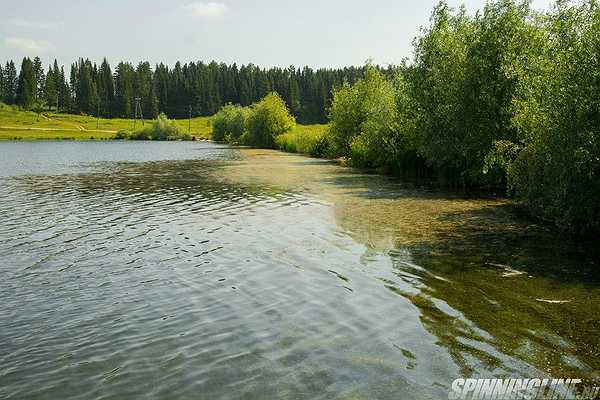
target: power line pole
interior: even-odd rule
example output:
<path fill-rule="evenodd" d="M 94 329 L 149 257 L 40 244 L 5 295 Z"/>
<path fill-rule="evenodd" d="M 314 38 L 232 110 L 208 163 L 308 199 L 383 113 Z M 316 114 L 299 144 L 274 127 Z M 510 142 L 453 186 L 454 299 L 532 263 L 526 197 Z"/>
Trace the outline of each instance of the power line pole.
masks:
<path fill-rule="evenodd" d="M 143 116 L 141 104 L 141 98 L 137 97 L 135 99 L 135 107 L 134 126 L 134 131 L 136 128 L 136 124 L 138 116 L 138 109 L 141 120 L 142 124 L 142 126 L 144 125 L 144 121 Z"/>
<path fill-rule="evenodd" d="M 100 107 L 100 102 L 98 99 L 97 106 L 97 130 L 99 130 L 99 117 L 100 119 L 99 115 Z"/>

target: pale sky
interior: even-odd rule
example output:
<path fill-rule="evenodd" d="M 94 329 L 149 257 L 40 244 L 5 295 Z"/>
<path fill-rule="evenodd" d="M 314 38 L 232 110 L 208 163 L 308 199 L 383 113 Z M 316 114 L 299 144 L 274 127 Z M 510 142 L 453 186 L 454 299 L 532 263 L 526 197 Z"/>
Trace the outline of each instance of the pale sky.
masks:
<path fill-rule="evenodd" d="M 396 0 L 255 0 L 211 0 L 207 1 L 185 0 L 104 0 L 100 1 L 68 0 L 0 0 L 0 63 L 12 58 L 19 65 L 22 57 L 39 55 L 46 65 L 55 58 L 66 67 L 80 56 L 99 63 L 106 56 L 113 66 L 120 60 L 136 63 L 140 61 L 163 62 L 172 65 L 177 61 L 212 61 L 243 64 L 252 63 L 263 67 L 286 66 L 336 67 L 363 64 L 368 58 L 379 64 L 397 64 L 405 57 L 412 57 L 412 41 L 421 26 L 425 25 L 437 0 L 408 1 Z M 484 6 L 485 0 L 447 1 L 453 7 L 464 3 L 471 13 Z M 535 8 L 547 8 L 550 0 L 532 0 Z"/>

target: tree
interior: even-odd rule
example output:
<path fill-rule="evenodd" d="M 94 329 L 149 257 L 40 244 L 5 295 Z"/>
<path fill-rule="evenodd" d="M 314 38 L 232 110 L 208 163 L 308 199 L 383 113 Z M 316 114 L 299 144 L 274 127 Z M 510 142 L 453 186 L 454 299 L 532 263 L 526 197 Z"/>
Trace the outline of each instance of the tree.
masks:
<path fill-rule="evenodd" d="M 92 64 L 90 60 L 86 60 L 80 59 L 72 71 L 75 75 L 74 83 L 75 85 L 75 111 L 92 115 L 97 115 L 98 95 L 96 84 L 97 78 L 97 70 L 96 66 Z"/>
<path fill-rule="evenodd" d="M 242 142 L 246 144 L 260 147 L 273 148 L 276 137 L 292 129 L 295 125 L 295 120 L 290 114 L 284 102 L 278 94 L 272 92 L 257 103 L 252 105 L 250 113 L 247 122 L 247 131 L 242 137 Z"/>
<path fill-rule="evenodd" d="M 46 75 L 46 81 L 44 86 L 45 90 L 45 100 L 49 107 L 54 104 L 58 110 L 58 91 L 57 80 L 58 76 L 57 75 L 58 71 L 53 70 L 51 66 L 49 66 L 48 71 Z"/>
<path fill-rule="evenodd" d="M 419 152 L 436 171 L 438 177 L 446 183 L 469 184 L 464 173 L 471 167 L 464 148 L 466 131 L 465 122 L 465 95 L 468 78 L 465 74 L 468 50 L 472 36 L 473 24 L 462 7 L 455 15 L 445 2 L 439 2 L 431 15 L 431 24 L 415 42 L 414 81 L 414 98 L 418 112 L 416 116 L 416 128 L 419 132 Z"/>
<path fill-rule="evenodd" d="M 507 165 L 510 189 L 527 204 L 534 214 L 554 222 L 566 230 L 579 233 L 591 233 L 600 231 L 600 80 L 597 75 L 600 70 L 600 7 L 597 2 L 576 3 L 558 2 L 554 11 L 544 20 L 545 36 L 540 40 L 543 56 L 536 58 L 530 67 L 532 71 L 520 87 L 513 123 L 522 132 L 520 140 L 504 145 L 510 149 Z"/>
<path fill-rule="evenodd" d="M 218 141 L 226 141 L 232 143 L 237 142 L 246 130 L 247 121 L 251 111 L 246 107 L 228 104 L 222 107 L 215 115 L 212 119 L 213 135 L 213 140 Z"/>
<path fill-rule="evenodd" d="M 36 56 L 33 61 L 33 66 L 35 85 L 36 89 L 35 94 L 35 100 L 40 101 L 45 100 L 44 91 L 45 80 L 45 76 L 42 63 L 40 58 Z"/>
<path fill-rule="evenodd" d="M 465 134 L 462 140 L 463 155 L 469 164 L 468 168 L 469 180 L 474 183 L 489 183 L 504 184 L 506 173 L 500 168 L 484 168 L 485 156 L 493 150 L 495 141 L 517 141 L 518 131 L 512 123 L 514 112 L 513 106 L 524 74 L 536 58 L 540 56 L 543 45 L 538 39 L 538 27 L 529 22 L 531 12 L 528 2 L 518 2 L 510 0 L 499 0 L 487 3 L 482 14 L 476 16 L 466 60 L 466 75 L 464 104 Z"/>
<path fill-rule="evenodd" d="M 379 167 L 387 165 L 390 160 L 390 155 L 397 151 L 392 141 L 398 133 L 396 99 L 396 92 L 392 83 L 384 78 L 382 74 L 371 65 L 366 65 L 365 79 L 360 79 L 354 84 L 345 84 L 340 89 L 335 91 L 330 113 L 331 120 L 329 137 L 337 155 L 350 157 L 353 163 L 360 166 Z"/>
<path fill-rule="evenodd" d="M 135 73 L 133 66 L 131 64 L 122 62 L 117 65 L 114 78 L 115 84 L 115 110 L 116 116 L 128 118 L 133 118 L 134 94 L 134 90 L 133 85 Z"/>
<path fill-rule="evenodd" d="M 8 104 L 14 104 L 16 100 L 16 93 L 18 80 L 17 79 L 17 71 L 14 63 L 11 59 L 11 61 L 6 63 L 6 66 L 4 70 L 4 102 Z"/>
<path fill-rule="evenodd" d="M 29 58 L 25 57 L 22 62 L 21 68 L 18 80 L 16 95 L 16 103 L 26 109 L 28 109 L 32 107 L 35 101 L 36 91 L 37 91 L 36 80 L 32 62 Z"/>
<path fill-rule="evenodd" d="M 134 96 L 141 98 L 141 104 L 143 115 L 149 118 L 155 118 L 158 113 L 158 101 L 155 95 L 153 80 L 153 74 L 149 62 L 139 63 L 135 74 L 134 89 Z"/>
<path fill-rule="evenodd" d="M 98 72 L 98 79 L 97 88 L 100 114 L 105 117 L 110 117 L 114 114 L 116 105 L 115 104 L 115 90 L 111 68 L 106 58 L 104 58 L 102 63 Z"/>
<path fill-rule="evenodd" d="M 5 97 L 5 74 L 4 70 L 0 64 L 0 100 L 4 99 Z"/>
<path fill-rule="evenodd" d="M 66 76 L 65 74 L 64 67 L 61 67 L 60 72 L 57 76 L 57 84 L 59 99 L 59 109 L 71 110 L 72 99 L 71 94 L 71 89 L 68 84 L 66 80 Z M 59 68 L 55 60 L 55 71 Z"/>

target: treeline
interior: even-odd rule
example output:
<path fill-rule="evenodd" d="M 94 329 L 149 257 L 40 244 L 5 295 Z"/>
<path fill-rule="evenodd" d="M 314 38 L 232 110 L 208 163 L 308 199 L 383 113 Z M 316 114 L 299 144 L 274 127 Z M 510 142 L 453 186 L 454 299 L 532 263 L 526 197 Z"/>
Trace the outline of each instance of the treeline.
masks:
<path fill-rule="evenodd" d="M 495 0 L 474 16 L 469 16 L 464 9 L 451 10 L 445 2 L 439 3 L 433 13 L 429 25 L 414 42 L 414 60 L 404 65 L 392 79 L 386 78 L 377 69 L 368 67 L 364 78 L 353 84 L 347 83 L 334 92 L 330 115 L 330 127 L 326 137 L 330 156 L 346 156 L 355 165 L 379 169 L 396 174 L 409 174 L 434 178 L 451 185 L 472 186 L 490 185 L 507 187 L 510 194 L 524 201 L 535 214 L 568 230 L 578 232 L 600 232 L 600 7 L 596 1 L 572 2 L 560 0 L 549 13 L 532 12 L 527 1 Z"/>
<path fill-rule="evenodd" d="M 142 111 L 145 117 L 154 118 L 161 112 L 172 118 L 186 118 L 191 111 L 192 116 L 209 116 L 217 112 L 221 106 L 229 103 L 247 106 L 261 99 L 272 91 L 278 93 L 297 120 L 303 123 L 326 122 L 333 88 L 338 87 L 344 82 L 354 82 L 364 74 L 364 68 L 349 67 L 341 69 L 281 68 L 263 69 L 251 64 L 239 66 L 213 62 L 207 64 L 202 62 L 176 63 L 172 69 L 161 63 L 153 67 L 147 62 L 142 62 L 135 66 L 130 63 L 120 62 L 113 71 L 106 58 L 99 66 L 89 60 L 81 59 L 72 64 L 68 76 L 56 61 L 44 71 L 40 59 L 23 58 L 18 75 L 13 61 L 8 61 L 4 67 L 0 66 L 0 100 L 8 104 L 16 104 L 26 109 L 53 107 L 65 112 L 90 114 L 108 118 L 114 117 L 131 118 L 135 111 L 135 99 L 140 98 Z M 391 76 L 395 68 L 389 67 L 381 72 Z"/>

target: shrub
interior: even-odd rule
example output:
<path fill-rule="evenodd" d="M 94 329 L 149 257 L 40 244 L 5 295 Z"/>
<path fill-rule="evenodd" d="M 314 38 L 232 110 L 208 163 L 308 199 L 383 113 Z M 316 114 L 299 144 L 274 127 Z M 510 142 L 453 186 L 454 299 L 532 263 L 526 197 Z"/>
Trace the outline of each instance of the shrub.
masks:
<path fill-rule="evenodd" d="M 247 130 L 241 137 L 242 143 L 253 146 L 269 148 L 274 148 L 276 138 L 282 134 L 291 130 L 295 125 L 295 119 L 290 114 L 284 102 L 278 94 L 274 93 L 270 93 L 257 103 L 253 104 L 250 110 L 250 114 L 247 121 Z"/>
<path fill-rule="evenodd" d="M 125 140 L 129 139 L 131 135 L 131 131 L 124 129 L 120 129 L 115 136 L 115 139 L 118 140 Z"/>
<path fill-rule="evenodd" d="M 212 123 L 213 132 L 212 135 L 213 140 L 221 142 L 226 141 L 231 143 L 238 142 L 243 133 L 245 132 L 247 120 L 250 112 L 248 108 L 237 105 L 227 104 L 221 108 L 213 118 Z"/>
<path fill-rule="evenodd" d="M 374 67 L 367 64 L 364 77 L 352 85 L 346 84 L 334 92 L 330 115 L 330 133 L 328 137 L 334 155 L 349 157 L 352 164 L 363 167 L 392 169 L 409 153 L 414 153 L 414 126 L 411 107 L 411 102 L 406 83 L 401 75 L 394 81 L 388 80 Z"/>
<path fill-rule="evenodd" d="M 160 114 L 152 124 L 141 128 L 135 131 L 130 131 L 122 130 L 117 133 L 117 138 L 136 140 L 191 140 L 191 135 L 178 126 L 174 121 L 168 119 L 164 114 Z"/>

